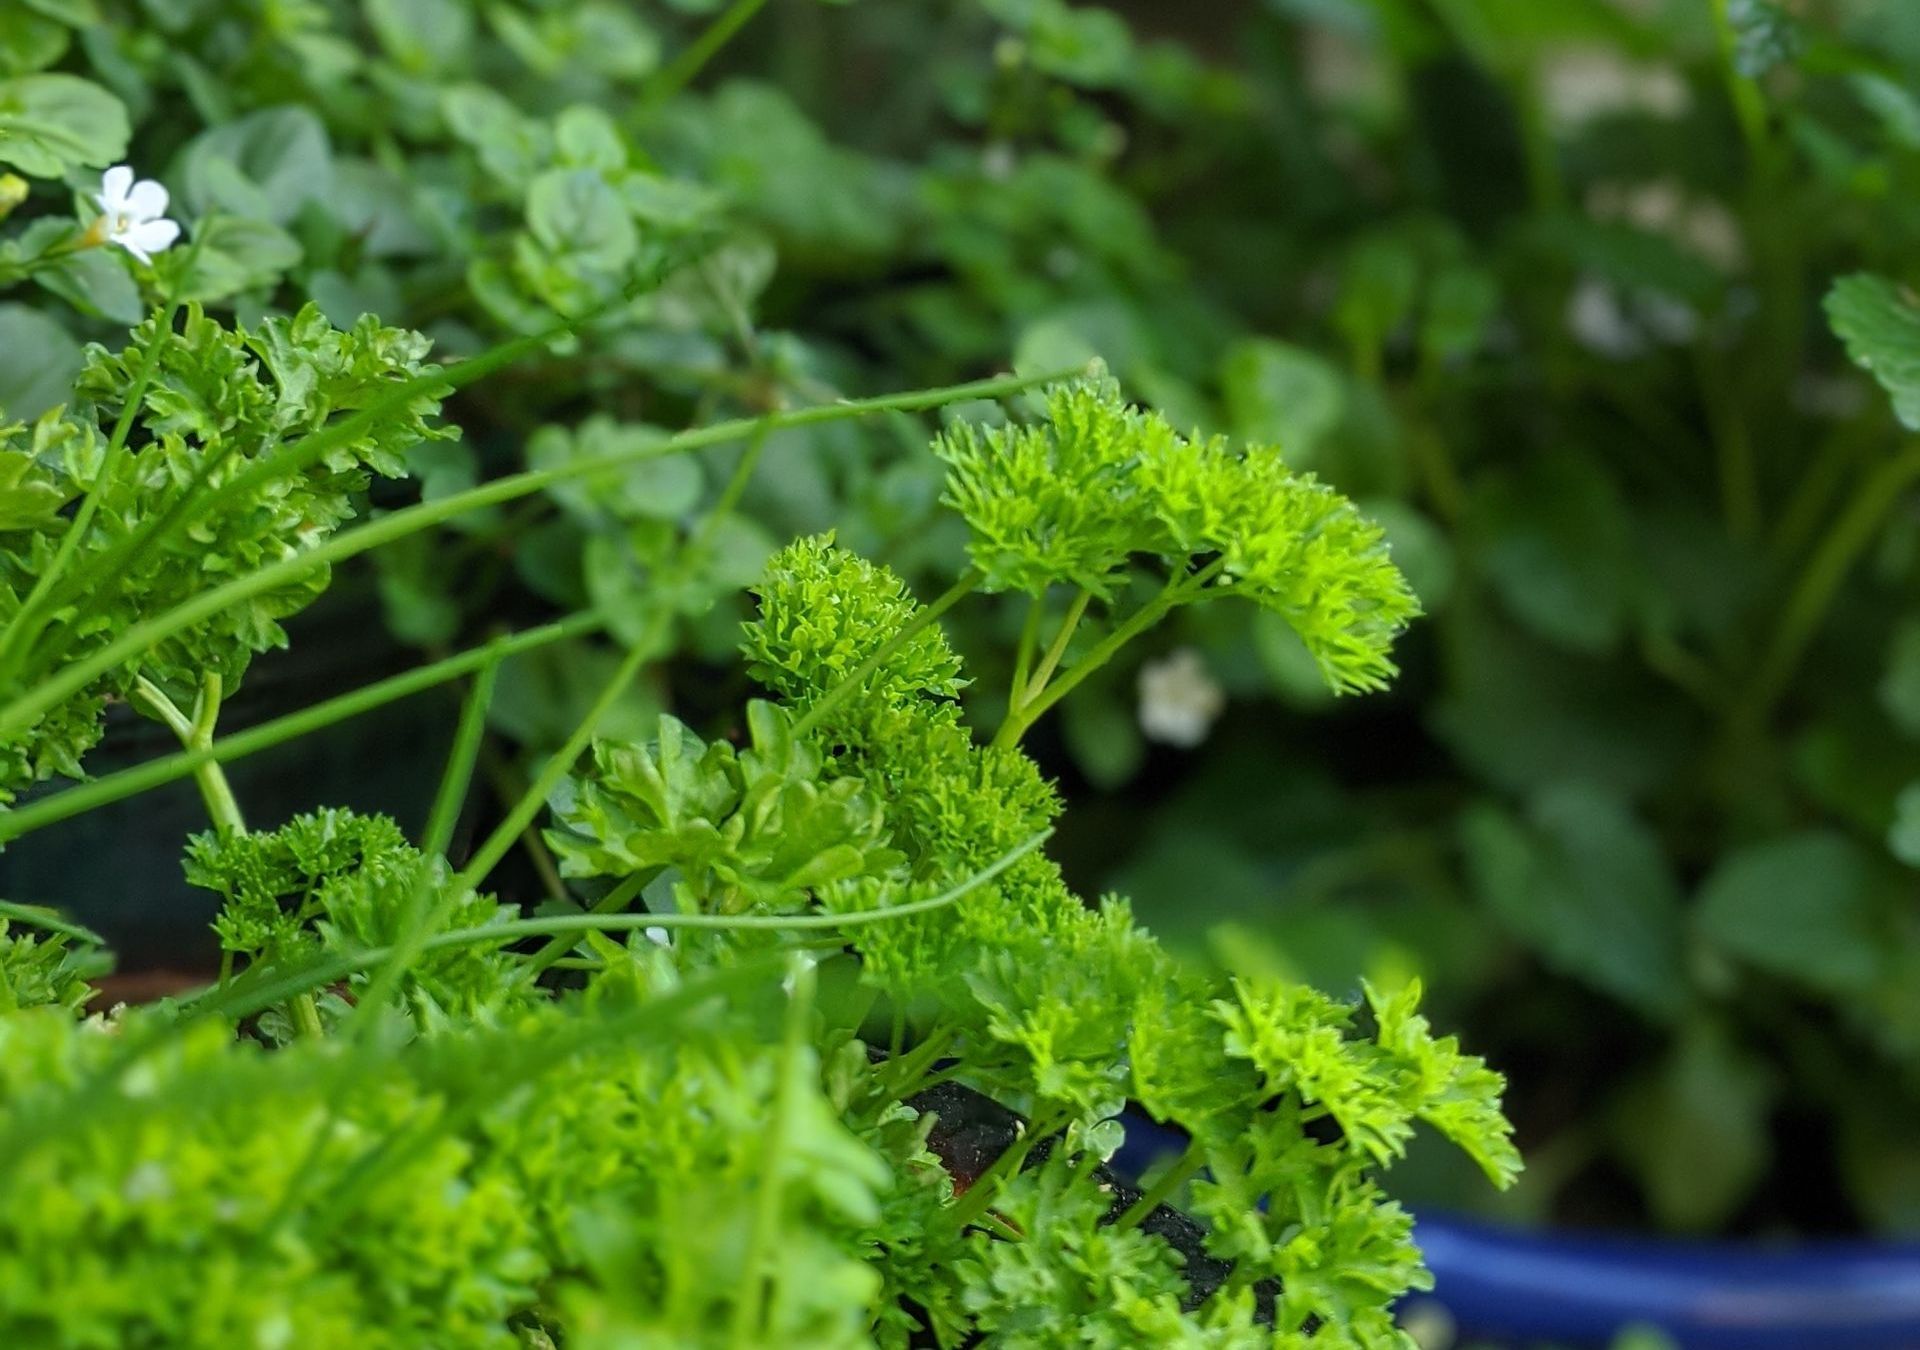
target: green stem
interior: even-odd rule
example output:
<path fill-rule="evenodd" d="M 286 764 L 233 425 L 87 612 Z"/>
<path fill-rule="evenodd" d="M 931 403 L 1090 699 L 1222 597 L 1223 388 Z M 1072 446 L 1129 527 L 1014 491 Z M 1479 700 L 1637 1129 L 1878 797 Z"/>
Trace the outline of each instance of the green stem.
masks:
<path fill-rule="evenodd" d="M 1695 362 L 1712 439 L 1716 453 L 1723 515 L 1731 538 L 1745 543 L 1758 537 L 1761 526 L 1761 511 L 1752 440 L 1745 421 L 1740 412 L 1719 357 L 1705 341 L 1695 345 Z"/>
<path fill-rule="evenodd" d="M 626 907 L 658 873 L 658 869 L 651 869 L 647 872 L 635 875 L 624 880 L 587 908 L 587 914 L 603 914 L 623 912 Z M 553 939 L 528 959 L 526 969 L 529 976 L 535 977 L 560 960 L 576 944 L 572 936 L 560 936 Z"/>
<path fill-rule="evenodd" d="M 1071 638 L 1085 614 L 1093 595 L 1083 587 L 1072 601 L 1055 638 L 1022 693 L 1018 706 L 1023 707 L 1041 694 L 1065 655 Z"/>
<path fill-rule="evenodd" d="M 521 843 L 549 899 L 563 906 L 571 905 L 573 901 L 551 853 L 535 826 L 531 825 L 521 835 Z M 518 799 L 523 787 L 505 758 L 490 745 L 483 745 L 483 757 L 487 773 L 503 806 L 509 806 Z"/>
<path fill-rule="evenodd" d="M 1839 585 L 1868 544 L 1901 493 L 1920 480 L 1920 447 L 1911 447 L 1889 461 L 1865 481 L 1814 552 L 1781 613 L 1780 619 L 1738 713 L 1748 728 L 1762 726 L 1783 693 L 1806 648 L 1823 621 Z"/>
<path fill-rule="evenodd" d="M 1167 1203 L 1177 1191 L 1202 1169 L 1206 1162 L 1205 1151 L 1193 1140 L 1182 1154 L 1115 1222 L 1115 1226 L 1122 1231 L 1135 1227 L 1163 1204 Z"/>
<path fill-rule="evenodd" d="M 484 924 L 426 936 L 414 949 L 421 954 L 467 946 L 505 945 L 527 938 L 591 932 L 628 932 L 652 927 L 752 931 L 841 931 L 926 913 L 954 904 L 1041 845 L 1052 832 L 1037 833 L 989 865 L 939 895 L 918 901 L 851 912 L 760 915 L 721 915 L 666 913 L 582 914 L 549 916 Z M 217 1011 L 240 1018 L 390 961 L 399 947 L 392 945 L 343 954 L 287 971 L 255 966 L 222 991 L 213 990 L 182 1002 L 185 1012 L 218 995 Z"/>
<path fill-rule="evenodd" d="M 1427 497 L 1441 521 L 1450 525 L 1458 521 L 1464 509 L 1466 494 L 1445 438 L 1431 420 L 1413 417 L 1408 420 L 1408 446 L 1425 486 Z"/>
<path fill-rule="evenodd" d="M 788 1147 L 797 1085 L 804 1070 L 805 1042 L 816 982 L 813 959 L 797 953 L 788 958 L 788 977 L 792 985 L 785 1016 L 782 1048 L 778 1063 L 779 1080 L 769 1123 L 764 1175 L 757 1195 L 742 1266 L 747 1287 L 735 1305 L 730 1340 L 733 1350 L 746 1350 L 754 1344 L 756 1328 L 777 1324 L 780 1282 L 777 1276 L 768 1280 L 764 1269 L 785 1194 Z"/>
<path fill-rule="evenodd" d="M 1879 418 L 1847 420 L 1828 434 L 1795 485 L 1768 542 L 1769 560 L 1780 565 L 1800 554 L 1814 536 L 1833 499 L 1863 449 L 1866 439 L 1882 434 Z"/>
<path fill-rule="evenodd" d="M 221 699 L 222 681 L 218 672 L 206 672 L 193 718 L 187 718 L 159 687 L 143 676 L 137 681 L 136 694 L 162 718 L 190 752 L 204 752 L 211 748 Z M 209 761 L 194 771 L 210 818 L 219 834 L 244 835 L 247 829 L 236 799 L 219 764 Z M 295 1026 L 303 1037 L 322 1038 L 324 1031 L 312 992 L 303 992 L 291 998 L 290 1007 Z"/>
<path fill-rule="evenodd" d="M 143 676 L 137 680 L 134 695 L 170 727 L 188 754 L 203 754 L 211 748 L 221 693 L 221 676 L 210 671 L 204 677 L 203 687 L 192 718 L 187 717 L 159 687 Z M 246 834 L 246 827 L 234 793 L 218 763 L 207 759 L 192 770 L 210 819 L 220 834 Z"/>
<path fill-rule="evenodd" d="M 293 1020 L 297 1029 L 302 1036 L 312 1039 L 324 1038 L 324 1028 L 318 1014 L 316 1001 L 312 993 L 305 992 L 294 996 L 289 1002 Z"/>
<path fill-rule="evenodd" d="M 944 593 L 922 609 L 890 638 L 881 644 L 847 676 L 811 704 L 792 729 L 796 739 L 812 731 L 825 716 L 859 688 L 872 673 L 897 653 L 917 634 L 935 622 L 948 610 L 975 590 L 984 577 L 978 568 L 970 568 Z"/>
<path fill-rule="evenodd" d="M 1031 377 L 1011 376 L 936 389 L 807 408 L 763 418 L 737 419 L 669 437 L 665 441 L 506 477 L 470 490 L 402 509 L 334 537 L 325 543 L 201 593 L 158 615 L 130 626 L 104 648 L 52 676 L 0 708 L 0 735 L 17 731 L 110 672 L 168 638 L 235 605 L 297 581 L 315 571 L 479 509 L 523 497 L 557 484 L 616 466 L 703 448 L 752 434 L 764 424 L 769 430 L 818 424 L 889 411 L 918 411 L 956 401 L 1000 397 L 1071 376 L 1076 369 Z"/>
<path fill-rule="evenodd" d="M 555 754 L 551 756 L 521 797 L 476 852 L 456 880 L 456 887 L 477 890 L 546 803 L 550 793 L 574 766 L 604 716 L 625 693 L 646 662 L 658 654 L 656 641 L 643 640 L 628 651 L 578 726 Z"/>
<path fill-rule="evenodd" d="M 734 0 L 703 32 L 647 85 L 642 95 L 642 105 L 650 109 L 658 107 L 685 88 L 726 44 L 765 4 L 767 0 Z"/>
<path fill-rule="evenodd" d="M 422 849 L 425 853 L 444 855 L 450 843 L 469 789 L 482 738 L 500 661 L 499 652 L 489 650 L 490 659 L 480 667 L 463 706 L 460 720 L 423 837 Z"/>
<path fill-rule="evenodd" d="M 719 525 L 734 512 L 756 468 L 769 436 L 771 427 L 764 420 L 748 438 L 745 449 L 711 511 L 704 518 L 691 539 L 688 550 L 690 555 L 697 556 L 699 550 L 708 544 Z"/>
<path fill-rule="evenodd" d="M 204 765 L 232 762 L 442 683 L 506 657 L 600 628 L 604 620 L 590 613 L 527 631 L 361 688 L 197 748 L 164 757 L 77 786 L 9 812 L 0 812 L 0 845 L 50 824 L 200 772 Z"/>
<path fill-rule="evenodd" d="M 1056 1111 L 1036 1111 L 1017 1140 L 1000 1154 L 971 1184 L 948 1211 L 950 1219 L 960 1231 L 973 1225 L 992 1204 L 1002 1181 L 1018 1173 L 1027 1158 L 1040 1141 L 1056 1132 L 1065 1119 L 1065 1113 Z"/>
<path fill-rule="evenodd" d="M 1031 664 L 1038 640 L 1038 633 L 1044 610 L 1044 593 L 1030 597 L 1016 649 L 1014 667 L 1007 704 L 1010 709 L 1018 705 L 1029 681 Z"/>
<path fill-rule="evenodd" d="M 950 1026 L 937 1027 L 910 1051 L 903 1055 L 890 1057 L 887 1070 L 887 1090 L 892 1098 L 903 1100 L 921 1090 L 928 1072 L 955 1038 L 955 1029 Z"/>
<path fill-rule="evenodd" d="M 1711 0 L 1712 15 L 1721 56 L 1722 77 L 1750 158 L 1750 168 L 1761 182 L 1769 161 L 1769 144 L 1765 103 L 1755 82 L 1740 72 L 1735 61 L 1738 39 L 1729 12 L 1729 0 Z"/>
<path fill-rule="evenodd" d="M 1173 577 L 1162 591 L 1094 647 L 1056 681 L 1009 715 L 992 742 L 995 747 L 1008 748 L 1017 744 L 1037 719 L 1099 668 L 1105 665 L 1124 646 L 1156 623 L 1176 605 L 1190 599 L 1224 570 L 1225 560 L 1221 557 L 1197 572 Z"/>

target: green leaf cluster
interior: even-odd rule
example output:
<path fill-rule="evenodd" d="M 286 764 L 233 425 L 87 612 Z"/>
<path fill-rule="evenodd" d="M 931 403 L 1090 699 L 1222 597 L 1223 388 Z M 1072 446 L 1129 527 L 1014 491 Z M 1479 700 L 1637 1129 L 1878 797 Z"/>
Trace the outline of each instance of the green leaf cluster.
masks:
<path fill-rule="evenodd" d="M 139 326 L 125 350 L 90 347 L 69 404 L 28 423 L 0 424 L 0 462 L 6 466 L 0 537 L 0 613 L 13 620 L 47 580 L 52 589 L 37 601 L 31 650 L 10 650 L 12 688 L 97 652 L 135 623 L 160 614 L 223 580 L 290 558 L 326 539 L 353 517 L 372 477 L 402 475 L 410 447 L 457 434 L 437 421 L 439 401 L 430 388 L 396 399 L 395 387 L 438 369 L 425 362 L 428 339 L 366 319 L 336 331 L 313 305 L 248 329 L 229 328 L 190 304 L 178 329 L 158 315 Z M 197 691 L 210 674 L 234 687 L 255 654 L 286 644 L 280 621 L 304 608 L 326 588 L 329 570 L 322 566 L 179 632 L 5 738 L 0 789 L 10 794 L 53 774 L 80 776 L 80 757 L 98 740 L 103 703 L 128 698 L 141 676 L 174 691 Z M 325 432 L 333 441 L 316 458 L 301 455 L 301 442 Z M 84 526 L 62 509 L 81 501 L 92 513 Z M 58 557 L 65 572 L 48 577 Z"/>
<path fill-rule="evenodd" d="M 1231 592 L 1279 614 L 1300 637 L 1331 688 L 1341 692 L 1382 688 L 1394 673 L 1390 645 L 1420 607 L 1391 558 L 1383 532 L 1339 493 L 1308 474 L 1293 474 L 1271 446 L 1233 447 L 1224 437 L 1182 437 L 1162 415 L 1124 405 L 1112 380 L 1096 375 L 1052 391 L 1044 424 L 1001 428 L 958 423 L 934 447 L 950 467 L 946 499 L 969 523 L 969 553 L 989 589 L 1039 594 L 1055 583 L 1072 584 L 1103 600 L 1112 598 L 1134 560 L 1156 559 L 1178 579 L 1213 561 L 1219 578 L 1194 596 Z"/>

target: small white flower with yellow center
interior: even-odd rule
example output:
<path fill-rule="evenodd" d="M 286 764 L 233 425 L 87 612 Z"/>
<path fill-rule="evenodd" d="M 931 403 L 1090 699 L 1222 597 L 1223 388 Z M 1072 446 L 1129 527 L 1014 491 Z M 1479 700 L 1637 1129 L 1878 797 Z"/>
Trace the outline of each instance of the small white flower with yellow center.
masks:
<path fill-rule="evenodd" d="M 165 218 L 170 196 L 164 186 L 154 180 L 137 180 L 130 166 L 116 164 L 102 175 L 101 190 L 94 198 L 103 213 L 88 232 L 96 241 L 117 244 L 144 263 L 152 262 L 152 255 L 173 246 L 182 231 L 179 223 Z"/>
<path fill-rule="evenodd" d="M 1192 748 L 1204 741 L 1212 725 L 1225 708 L 1226 694 L 1212 677 L 1199 653 L 1191 647 L 1182 647 L 1161 660 L 1145 663 L 1138 677 L 1138 719 L 1143 732 L 1148 738 L 1183 748 Z"/>

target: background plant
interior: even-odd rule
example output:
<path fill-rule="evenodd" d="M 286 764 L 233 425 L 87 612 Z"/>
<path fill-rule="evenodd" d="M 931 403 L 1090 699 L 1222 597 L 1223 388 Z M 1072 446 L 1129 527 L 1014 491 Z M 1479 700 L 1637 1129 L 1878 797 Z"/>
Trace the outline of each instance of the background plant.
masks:
<path fill-rule="evenodd" d="M 1398 694 L 1334 707 L 1280 613 L 1194 606 L 1089 676 L 1031 743 L 1080 803 L 1058 850 L 1084 891 L 1122 884 L 1157 927 L 1233 958 L 1340 988 L 1417 969 L 1520 1080 L 1519 1116 L 1538 1166 L 1512 1197 L 1521 1210 L 1709 1229 L 1911 1227 L 1912 998 L 1910 593 L 1904 406 L 1914 33 L 1899 8 L 1853 1 L 1472 6 L 1428 0 L 1280 3 L 1182 13 L 1054 4 L 863 6 L 309 5 L 258 18 L 221 5 L 37 4 L 8 21 L 10 75 L 89 130 L 80 148 L 36 146 L 0 276 L 100 317 L 45 303 L 0 309 L 9 346 L 68 362 L 9 369 L 0 402 L 29 413 L 61 396 L 78 347 L 169 292 L 253 320 L 311 299 L 343 326 L 363 312 L 430 332 L 451 355 L 606 304 L 588 329 L 461 397 L 470 436 L 408 455 L 422 492 L 440 495 L 532 463 L 553 467 L 711 417 L 972 376 L 1010 351 L 1052 367 L 1095 353 L 1178 428 L 1270 442 L 1366 507 L 1432 617 L 1410 640 Z M 771 431 L 736 501 L 693 550 L 693 523 L 727 491 L 735 448 L 556 486 L 549 499 L 462 517 L 462 569 L 418 541 L 379 553 L 378 596 L 397 633 L 440 656 L 501 612 L 543 616 L 598 603 L 682 658 L 650 667 L 611 714 L 642 736 L 663 705 L 698 720 L 746 697 L 728 673 L 739 591 L 782 538 L 825 529 L 937 594 L 967 548 L 916 432 L 839 423 Z M 573 631 L 507 660 L 490 712 L 511 798 L 588 707 L 619 658 Z M 112 250 L 63 251 L 87 215 L 66 199 L 122 153 L 174 186 L 180 217 L 207 234 L 191 270 L 177 250 L 148 274 Z M 1136 730 L 1137 663 L 1190 645 L 1232 700 L 1224 733 L 1188 759 Z M 949 619 L 979 678 L 962 696 L 991 725 L 1011 694 L 1025 611 L 967 605 Z"/>
<path fill-rule="evenodd" d="M 1043 425 L 950 430 L 950 492 L 983 559 L 925 610 L 895 575 L 820 538 L 801 540 L 771 562 L 743 645 L 780 702 L 750 702 L 741 750 L 664 714 L 651 741 L 590 741 L 603 714 L 660 647 L 648 614 L 594 612 L 622 654 L 590 711 L 456 872 L 450 853 L 505 643 L 485 647 L 420 847 L 389 819 L 334 808 L 252 831 L 220 765 L 247 745 L 215 737 L 222 692 L 258 643 L 255 627 L 212 625 L 299 581 L 322 588 L 329 564 L 563 481 L 780 424 L 1013 393 L 1042 381 L 1013 378 L 715 426 L 422 503 L 335 534 L 327 511 L 279 552 L 202 539 L 223 580 L 174 594 L 141 567 L 201 521 L 258 520 L 252 492 L 301 503 L 315 466 L 375 463 L 396 412 L 524 348 L 518 343 L 447 373 L 418 367 L 415 335 L 389 332 L 361 407 L 264 452 L 247 417 L 210 422 L 181 496 L 128 494 L 122 529 L 94 505 L 181 453 L 177 436 L 132 445 L 128 428 L 192 390 L 237 394 L 294 345 L 322 364 L 344 339 L 311 310 L 252 344 L 193 311 L 176 331 L 172 309 L 134 334 L 135 386 L 76 512 L 18 525 L 10 637 L 21 664 L 0 716 L 35 765 L 50 713 L 131 686 L 184 742 L 180 757 L 60 792 L 3 818 L 10 837 L 172 776 L 196 775 L 213 828 L 188 844 L 187 879 L 221 896 L 219 981 L 177 1003 L 80 1019 L 88 932 L 18 905 L 7 913 L 48 933 L 0 937 L 0 1063 L 0 1247 L 7 1252 L 7 1334 L 28 1343 L 724 1344 L 1027 1344 L 1185 1339 L 1204 1344 L 1400 1343 L 1391 1304 L 1425 1282 L 1408 1217 L 1375 1180 L 1423 1121 L 1462 1146 L 1502 1185 L 1518 1168 L 1493 1071 L 1428 1030 L 1416 984 L 1367 992 L 1372 1032 L 1358 1034 L 1355 1007 L 1277 980 L 1207 976 L 1170 958 L 1115 897 L 1089 908 L 1040 851 L 1060 803 L 1017 741 L 1035 717 L 1173 607 L 1244 596 L 1283 611 L 1336 683 L 1377 684 L 1412 603 L 1376 527 L 1264 449 L 1182 438 L 1096 373 L 1050 391 Z M 961 667 L 935 623 L 944 610 L 1015 575 L 1036 613 L 1059 582 L 1112 593 L 1130 571 L 1161 575 L 1159 593 L 1076 662 L 1061 659 L 1090 607 L 1082 588 L 1037 667 L 1023 647 L 1013 715 L 991 745 L 975 743 L 954 700 Z M 546 805 L 564 884 L 533 919 L 479 890 Z M 1192 1141 L 1144 1193 L 1118 1194 L 1102 1165 L 1123 1140 L 1129 1098 Z M 1027 1119 L 996 1149 L 939 1142 L 931 1089 L 953 1083 Z M 1091 472 L 1119 494 L 1098 554 L 1054 555 Z M 57 567 L 99 539 L 92 606 L 59 608 Z M 157 684 L 184 634 L 204 674 L 190 717 Z M 303 732 L 406 690 L 393 683 L 292 716 Z M 1164 1237 L 1165 1201 L 1184 1194 L 1209 1228 L 1182 1250 Z M 281 374 L 279 404 L 327 387 L 310 372 Z M 1009 537 L 1006 513 L 1024 490 L 1042 505 Z M 668 558 L 677 570 L 715 525 L 708 516 Z M 9 501 L 40 502 L 49 487 L 24 476 Z"/>

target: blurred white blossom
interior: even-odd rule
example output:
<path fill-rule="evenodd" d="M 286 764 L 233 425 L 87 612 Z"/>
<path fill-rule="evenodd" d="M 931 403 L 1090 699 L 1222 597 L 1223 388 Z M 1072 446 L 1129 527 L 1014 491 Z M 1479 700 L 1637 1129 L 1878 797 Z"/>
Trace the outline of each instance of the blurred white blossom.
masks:
<path fill-rule="evenodd" d="M 1617 360 L 1625 360 L 1641 354 L 1647 348 L 1643 336 L 1628 315 L 1615 288 L 1600 278 L 1588 277 L 1580 282 L 1569 296 L 1566 318 L 1568 331 L 1581 346 L 1597 355 Z"/>
<path fill-rule="evenodd" d="M 1689 87 L 1673 65 L 1633 63 L 1604 47 L 1569 47 L 1546 61 L 1541 67 L 1542 93 L 1547 111 L 1559 130 L 1572 131 L 1597 118 L 1616 113 L 1641 113 L 1670 121 L 1685 114 L 1690 102 Z"/>
<path fill-rule="evenodd" d="M 1204 741 L 1212 725 L 1224 709 L 1227 698 L 1196 650 L 1187 646 L 1142 666 L 1138 680 L 1138 717 L 1143 733 L 1150 739 L 1190 749 Z"/>
<path fill-rule="evenodd" d="M 1595 185 L 1586 195 L 1587 212 L 1598 221 L 1627 223 L 1646 232 L 1660 234 L 1726 273 L 1738 270 L 1745 258 L 1744 238 L 1733 212 L 1715 199 L 1688 195 L 1677 181 L 1669 178 L 1636 183 L 1603 182 Z"/>

